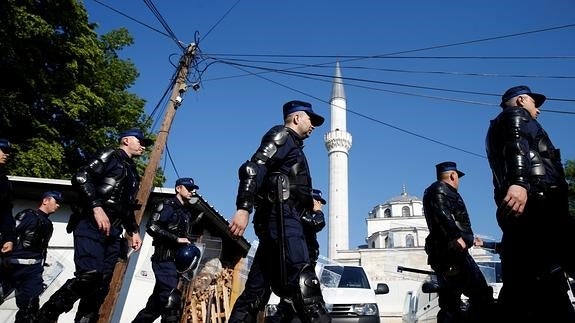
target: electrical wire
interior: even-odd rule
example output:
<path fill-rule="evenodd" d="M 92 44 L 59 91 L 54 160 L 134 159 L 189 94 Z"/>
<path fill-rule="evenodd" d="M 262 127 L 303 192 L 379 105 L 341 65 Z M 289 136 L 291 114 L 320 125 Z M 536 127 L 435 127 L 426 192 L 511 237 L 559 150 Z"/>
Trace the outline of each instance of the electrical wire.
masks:
<path fill-rule="evenodd" d="M 451 89 L 413 85 L 393 82 L 386 82 L 382 81 L 348 77 L 341 77 L 342 80 L 354 81 L 358 82 L 369 83 L 411 88 L 457 93 L 480 95 L 494 97 L 499 97 L 499 94 Z M 231 62 L 220 61 L 220 62 L 231 65 L 239 66 L 245 68 L 250 68 L 288 75 L 320 81 L 327 82 L 331 82 L 333 76 L 314 73 L 298 72 L 287 70 L 279 70 L 256 66 L 252 66 L 243 64 L 239 64 Z M 381 91 L 398 94 L 437 99 L 490 106 L 499 106 L 491 103 L 482 103 L 475 101 L 463 100 L 440 97 L 387 90 L 377 88 L 361 86 L 354 84 L 346 83 L 349 85 L 368 89 Z M 548 98 L 547 101 L 552 101 L 575 102 L 575 99 L 562 99 Z M 570 114 L 575 114 L 575 112 L 561 111 L 546 109 L 546 112 Z M 258 76 L 258 73 L 253 73 L 247 72 L 249 75 Z"/>
<path fill-rule="evenodd" d="M 204 37 L 201 39 L 206 39 L 210 33 L 214 30 L 216 26 L 218 26 L 237 5 L 241 0 L 237 0 L 224 14 L 208 31 Z"/>
<path fill-rule="evenodd" d="M 166 142 L 166 152 L 167 156 L 170 161 L 170 163 L 178 179 L 180 176 L 176 166 L 173 160 L 170 151 L 169 146 Z M 164 168 L 165 170 L 165 165 Z"/>
<path fill-rule="evenodd" d="M 561 79 L 575 79 L 575 76 L 563 75 L 536 75 L 514 74 L 488 73 L 457 72 L 449 71 L 435 71 L 415 70 L 380 68 L 364 66 L 352 66 L 346 65 L 345 70 L 360 70 L 384 72 L 404 73 L 413 74 L 432 74 L 443 75 L 466 76 L 493 77 L 516 78 L 538 78 Z M 258 63 L 281 65 L 288 65 L 297 68 L 306 67 L 308 65 L 293 63 L 293 60 L 285 61 L 276 61 L 254 60 L 243 59 L 225 58 L 218 58 L 220 59 L 233 62 Z M 333 66 L 313 66 L 314 68 L 327 69 L 333 69 Z"/>
<path fill-rule="evenodd" d="M 185 50 L 185 48 L 182 43 L 178 39 L 169 25 L 165 20 L 162 15 L 151 0 L 143 0 L 147 7 L 149 8 L 152 13 L 164 28 L 169 36 L 176 44 L 180 49 Z"/>
<path fill-rule="evenodd" d="M 154 31 L 169 38 L 171 36 L 153 27 L 134 18 L 110 6 L 98 0 L 91 0 L 107 8 L 108 9 L 113 11 L 137 23 Z"/>
<path fill-rule="evenodd" d="M 353 110 L 347 109 L 345 110 L 350 113 L 379 124 L 421 139 L 432 142 L 436 144 L 456 150 L 473 156 L 482 158 L 486 160 L 486 156 L 448 144 L 432 138 L 398 127 L 362 113 L 357 112 Z M 329 105 L 331 103 L 313 95 L 294 88 L 276 81 L 270 79 L 261 75 L 253 74 L 256 76 L 281 87 L 288 89 L 292 91 L 314 99 L 318 101 L 323 102 Z M 248 72 L 241 67 L 232 64 L 233 67 L 243 71 Z M 344 108 L 339 106 L 333 105 L 337 108 L 343 109 Z"/>

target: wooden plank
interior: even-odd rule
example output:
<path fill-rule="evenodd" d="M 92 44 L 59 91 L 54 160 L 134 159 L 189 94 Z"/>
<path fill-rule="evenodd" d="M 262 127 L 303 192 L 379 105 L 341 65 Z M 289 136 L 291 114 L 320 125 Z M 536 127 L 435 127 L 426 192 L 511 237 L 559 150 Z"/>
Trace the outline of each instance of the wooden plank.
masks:
<path fill-rule="evenodd" d="M 231 313 L 230 302 L 230 295 L 227 285 L 226 287 L 224 282 L 223 291 L 223 301 L 224 311 L 226 322 L 229 318 Z"/>
<path fill-rule="evenodd" d="M 232 284 L 230 300 L 230 308 L 233 308 L 235 302 L 240 295 L 243 291 L 245 283 L 245 279 L 241 276 L 241 272 L 244 268 L 247 261 L 246 257 L 239 260 L 234 267 L 232 277 Z"/>
<path fill-rule="evenodd" d="M 219 281 L 216 281 L 216 282 L 213 287 L 214 287 L 214 294 L 213 292 L 214 297 L 215 309 L 216 310 L 215 314 L 217 323 L 220 323 L 220 317 L 219 319 L 220 309 L 220 304 L 221 298 L 219 294 Z"/>

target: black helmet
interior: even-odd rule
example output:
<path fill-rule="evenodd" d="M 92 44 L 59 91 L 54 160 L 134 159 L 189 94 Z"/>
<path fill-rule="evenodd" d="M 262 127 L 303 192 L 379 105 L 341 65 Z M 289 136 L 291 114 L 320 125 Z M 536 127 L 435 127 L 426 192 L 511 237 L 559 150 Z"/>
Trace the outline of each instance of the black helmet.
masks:
<path fill-rule="evenodd" d="M 201 251 L 193 244 L 185 244 L 178 249 L 175 258 L 175 262 L 176 268 L 179 273 L 185 273 L 191 269 L 195 269 L 198 265 L 200 260 L 201 255 Z"/>

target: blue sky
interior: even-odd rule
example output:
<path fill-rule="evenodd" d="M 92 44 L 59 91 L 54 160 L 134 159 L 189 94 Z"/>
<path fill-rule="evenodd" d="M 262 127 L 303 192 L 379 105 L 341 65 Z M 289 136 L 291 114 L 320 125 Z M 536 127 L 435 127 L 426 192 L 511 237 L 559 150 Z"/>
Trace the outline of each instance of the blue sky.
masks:
<path fill-rule="evenodd" d="M 424 189 L 435 180 L 434 164 L 453 159 L 467 175 L 461 182 L 460 192 L 466 202 L 475 233 L 496 239 L 501 236 L 495 220 L 490 170 L 485 155 L 484 140 L 489 121 L 499 113 L 499 97 L 508 87 L 524 84 L 549 98 L 539 118 L 555 145 L 561 149 L 564 160 L 575 159 L 572 128 L 575 124 L 575 2 L 569 0 L 541 1 L 288 1 L 155 1 L 155 5 L 177 38 L 184 46 L 198 39 L 203 58 L 201 78 L 195 72 L 189 81 L 201 81 L 201 90 L 187 92 L 174 120 L 168 140 L 170 154 L 179 176 L 192 176 L 199 185 L 201 194 L 229 220 L 235 210 L 238 166 L 252 155 L 264 133 L 273 125 L 282 123 L 281 107 L 284 102 L 295 99 L 309 101 L 328 121 L 307 140 L 305 146 L 315 187 L 328 191 L 328 157 L 322 138 L 329 130 L 329 105 L 335 62 L 340 60 L 345 86 L 348 112 L 347 127 L 353 138 L 349 161 L 349 184 L 350 248 L 366 243 L 366 216 L 375 206 L 400 194 L 404 184 L 410 195 L 422 197 Z M 122 26 L 128 28 L 136 42 L 120 54 L 135 63 L 141 75 L 130 90 L 146 100 L 146 112 L 151 113 L 168 87 L 181 51 L 172 39 L 133 20 L 167 33 L 143 1 L 85 0 L 90 22 L 98 23 L 99 34 Z M 178 177 L 169 160 L 160 162 L 166 168 L 167 186 L 172 186 Z M 254 67 L 279 70 L 297 67 L 295 75 L 275 72 L 253 75 L 263 71 Z M 319 236 L 323 254 L 327 247 L 327 232 L 322 232 Z M 248 241 L 256 238 L 251 229 L 245 234 Z M 546 112 L 545 108 L 569 113 Z M 110 10 L 103 3 L 124 14 Z"/>

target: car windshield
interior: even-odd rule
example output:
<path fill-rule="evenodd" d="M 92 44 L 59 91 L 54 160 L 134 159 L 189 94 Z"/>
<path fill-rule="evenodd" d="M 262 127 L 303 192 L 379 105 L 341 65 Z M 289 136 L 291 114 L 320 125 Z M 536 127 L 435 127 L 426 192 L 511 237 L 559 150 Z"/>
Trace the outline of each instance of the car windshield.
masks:
<path fill-rule="evenodd" d="M 323 268 L 321 275 L 320 283 L 326 287 L 334 288 L 336 287 L 343 288 L 361 288 L 370 289 L 369 282 L 365 273 L 361 267 L 345 266 L 338 266 L 328 265 Z"/>

